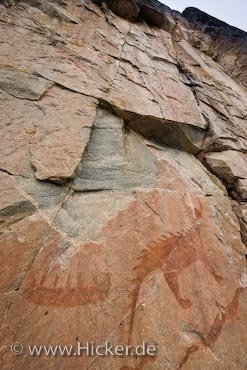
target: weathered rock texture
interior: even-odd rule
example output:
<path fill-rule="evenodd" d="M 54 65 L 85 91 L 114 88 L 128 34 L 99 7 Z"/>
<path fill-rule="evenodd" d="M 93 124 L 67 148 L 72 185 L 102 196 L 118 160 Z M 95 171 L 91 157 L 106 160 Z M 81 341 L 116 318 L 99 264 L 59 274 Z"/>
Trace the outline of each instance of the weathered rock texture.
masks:
<path fill-rule="evenodd" d="M 1 120 L 0 175 L 0 253 L 2 262 L 0 311 L 1 317 L 1 363 L 4 370 L 16 369 L 169 370 L 245 370 L 247 366 L 247 268 L 245 259 L 247 240 L 247 135 L 246 34 L 193 9 L 186 10 L 183 16 L 154 0 L 102 1 L 80 0 L 62 1 L 25 0 L 0 2 L 0 114 Z M 93 341 L 99 345 L 107 340 L 114 344 L 138 345 L 144 341 L 158 346 L 155 357 L 31 356 L 28 352 L 28 345 L 75 345 Z M 25 351 L 17 357 L 9 350 L 13 341 L 22 343 Z"/>
<path fill-rule="evenodd" d="M 190 23 L 192 26 L 192 31 L 189 36 L 193 46 L 208 54 L 216 61 L 230 74 L 240 83 L 247 87 L 247 36 L 246 32 L 231 26 L 195 8 L 186 8 L 182 14 Z"/>

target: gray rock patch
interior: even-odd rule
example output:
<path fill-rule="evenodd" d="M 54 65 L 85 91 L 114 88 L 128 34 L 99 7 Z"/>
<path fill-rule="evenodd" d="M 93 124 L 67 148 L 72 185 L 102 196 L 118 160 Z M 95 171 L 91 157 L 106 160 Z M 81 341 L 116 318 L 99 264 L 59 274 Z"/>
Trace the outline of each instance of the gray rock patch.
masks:
<path fill-rule="evenodd" d="M 94 126 L 90 140 L 79 167 L 78 174 L 74 181 L 73 186 L 76 191 L 111 190 L 121 190 L 139 187 L 151 187 L 155 184 L 156 178 L 156 167 L 155 163 L 156 159 L 152 152 L 147 148 L 137 134 L 126 128 L 123 121 L 118 117 L 104 110 L 99 110 Z"/>

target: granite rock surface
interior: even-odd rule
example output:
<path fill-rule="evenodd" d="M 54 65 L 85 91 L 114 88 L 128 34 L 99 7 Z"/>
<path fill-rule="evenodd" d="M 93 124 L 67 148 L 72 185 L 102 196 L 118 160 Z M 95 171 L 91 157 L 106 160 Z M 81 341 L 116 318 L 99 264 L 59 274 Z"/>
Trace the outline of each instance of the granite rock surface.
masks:
<path fill-rule="evenodd" d="M 27 0 L 17 1 L 7 0 L 0 3 L 0 191 L 0 253 L 2 266 L 0 288 L 1 339 L 0 354 L 4 370 L 48 369 L 137 370 L 209 370 L 245 370 L 247 366 L 246 352 L 247 334 L 247 269 L 246 260 L 247 226 L 247 105 L 245 43 L 247 33 L 232 28 L 197 10 L 190 9 L 181 14 L 154 0 L 103 1 L 95 0 Z M 137 346 L 144 341 L 157 347 L 156 356 L 74 356 L 78 343 L 95 342 L 98 346 L 107 341 L 112 344 Z M 31 356 L 27 347 L 33 345 L 73 346 L 72 356 Z M 13 342 L 22 343 L 24 351 L 19 356 L 9 350 Z M 234 45 L 235 31 L 239 42 Z"/>

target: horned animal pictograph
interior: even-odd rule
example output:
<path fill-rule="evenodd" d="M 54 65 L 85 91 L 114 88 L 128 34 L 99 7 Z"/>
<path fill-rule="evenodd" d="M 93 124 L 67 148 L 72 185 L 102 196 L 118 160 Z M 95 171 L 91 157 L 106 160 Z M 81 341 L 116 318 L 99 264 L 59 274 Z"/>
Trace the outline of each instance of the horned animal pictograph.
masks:
<path fill-rule="evenodd" d="M 130 317 L 129 338 L 128 340 L 130 344 L 134 324 L 137 305 L 139 295 L 142 284 L 148 275 L 157 269 L 161 270 L 167 283 L 181 307 L 185 309 L 189 308 L 193 304 L 190 300 L 183 297 L 179 287 L 178 279 L 181 271 L 198 260 L 202 262 L 206 269 L 213 277 L 218 284 L 224 279 L 217 274 L 208 258 L 205 245 L 202 238 L 200 229 L 203 223 L 202 206 L 198 207 L 192 211 L 192 221 L 189 227 L 184 231 L 169 235 L 165 235 L 142 251 L 138 259 L 138 263 L 134 269 L 136 275 L 132 282 L 132 288 L 130 293 L 131 305 L 130 303 L 131 313 Z"/>

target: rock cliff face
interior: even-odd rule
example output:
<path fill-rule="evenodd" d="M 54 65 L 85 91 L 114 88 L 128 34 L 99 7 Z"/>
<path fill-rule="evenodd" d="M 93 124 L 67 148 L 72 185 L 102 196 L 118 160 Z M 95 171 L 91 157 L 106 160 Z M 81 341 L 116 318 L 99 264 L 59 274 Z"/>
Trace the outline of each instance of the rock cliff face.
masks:
<path fill-rule="evenodd" d="M 193 46 L 208 54 L 210 56 L 224 68 L 227 73 L 231 75 L 240 83 L 247 87 L 247 36 L 246 32 L 242 31 L 208 15 L 198 9 L 192 8 L 187 8 L 182 14 L 190 23 L 189 37 Z"/>
<path fill-rule="evenodd" d="M 1 2 L 0 7 L 0 94 L 1 136 L 0 159 L 0 235 L 2 267 L 1 276 L 1 361 L 4 369 L 30 369 L 155 370 L 165 369 L 206 370 L 245 370 L 247 366 L 246 352 L 247 334 L 247 268 L 245 259 L 247 240 L 247 147 L 246 33 L 232 28 L 195 9 L 187 9 L 182 15 L 155 1 L 133 0 L 102 1 L 76 0 L 67 1 L 25 0 Z M 107 340 L 114 344 L 138 345 L 144 341 L 157 346 L 156 355 L 143 357 L 91 356 L 30 356 L 28 345 L 71 345 L 93 341 L 99 345 Z M 17 356 L 9 350 L 13 342 L 22 343 L 25 352 Z"/>

